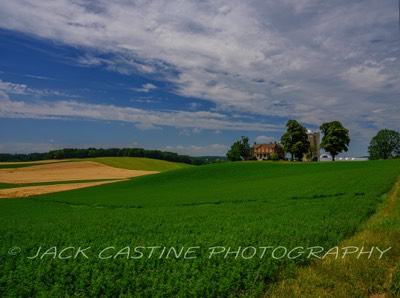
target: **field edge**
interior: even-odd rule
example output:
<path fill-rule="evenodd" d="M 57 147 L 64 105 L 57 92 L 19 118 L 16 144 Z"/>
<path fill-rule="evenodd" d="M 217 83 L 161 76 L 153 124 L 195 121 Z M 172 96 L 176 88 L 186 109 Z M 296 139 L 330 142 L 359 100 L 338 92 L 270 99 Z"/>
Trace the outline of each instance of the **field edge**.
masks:
<path fill-rule="evenodd" d="M 366 252 L 376 247 L 389 249 L 388 253 L 377 260 L 373 258 L 358 258 L 356 254 L 350 257 L 334 259 L 330 258 L 318 260 L 307 267 L 299 268 L 288 276 L 282 276 L 278 284 L 271 285 L 264 297 L 345 297 L 383 297 L 388 298 L 400 296 L 400 176 L 390 191 L 382 196 L 383 201 L 376 211 L 361 227 L 360 231 L 353 236 L 340 242 L 338 247 L 363 247 Z"/>

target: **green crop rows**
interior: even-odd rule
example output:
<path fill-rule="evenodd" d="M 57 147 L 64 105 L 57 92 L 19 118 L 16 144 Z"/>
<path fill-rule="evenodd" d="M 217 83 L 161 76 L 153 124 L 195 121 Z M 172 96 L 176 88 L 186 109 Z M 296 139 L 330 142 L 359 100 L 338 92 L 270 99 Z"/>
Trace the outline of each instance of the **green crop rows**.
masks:
<path fill-rule="evenodd" d="M 381 202 L 380 196 L 389 190 L 400 174 L 400 160 L 389 161 L 336 163 L 274 163 L 264 162 L 230 163 L 186 168 L 138 178 L 123 182 L 84 189 L 23 199 L 0 200 L 0 297 L 56 296 L 155 297 L 222 297 L 237 296 L 250 297 L 262 295 L 269 284 L 290 276 L 297 266 L 305 266 L 316 259 L 303 254 L 291 260 L 285 252 L 296 247 L 308 248 L 317 246 L 329 249 L 345 238 L 355 233 Z"/>

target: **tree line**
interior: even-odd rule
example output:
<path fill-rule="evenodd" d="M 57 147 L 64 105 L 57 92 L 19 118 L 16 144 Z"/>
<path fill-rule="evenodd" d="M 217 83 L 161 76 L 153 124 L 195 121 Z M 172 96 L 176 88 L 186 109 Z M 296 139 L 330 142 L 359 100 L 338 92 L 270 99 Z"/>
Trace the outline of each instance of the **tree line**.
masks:
<path fill-rule="evenodd" d="M 302 160 L 306 156 L 308 160 L 318 160 L 317 152 L 321 148 L 330 153 L 332 157 L 332 161 L 335 161 L 335 157 L 343 151 L 347 152 L 350 141 L 349 132 L 339 121 L 326 122 L 320 126 L 320 130 L 323 135 L 319 148 L 309 142 L 307 129 L 295 120 L 289 120 L 286 125 L 286 131 L 281 138 L 281 143 L 284 149 L 284 152 L 290 154 L 290 160 Z M 373 137 L 368 148 L 369 155 L 369 159 L 384 159 L 400 156 L 400 133 L 393 130 L 384 129 L 379 131 L 375 137 Z M 240 141 L 235 142 L 227 153 L 227 157 L 229 161 L 238 161 L 251 159 L 251 148 L 249 144 L 249 138 L 243 135 Z"/>
<path fill-rule="evenodd" d="M 186 155 L 182 155 L 172 152 L 156 150 L 148 150 L 140 148 L 108 148 L 110 149 L 96 148 L 81 149 L 73 148 L 63 148 L 65 149 L 55 150 L 44 153 L 14 154 L 0 153 L 0 162 L 22 162 L 44 160 L 61 159 L 84 158 L 107 157 L 142 157 L 163 160 L 173 162 L 177 162 L 195 165 L 199 165 L 213 162 L 215 158 L 210 157 L 206 158 L 198 157 L 193 157 Z"/>

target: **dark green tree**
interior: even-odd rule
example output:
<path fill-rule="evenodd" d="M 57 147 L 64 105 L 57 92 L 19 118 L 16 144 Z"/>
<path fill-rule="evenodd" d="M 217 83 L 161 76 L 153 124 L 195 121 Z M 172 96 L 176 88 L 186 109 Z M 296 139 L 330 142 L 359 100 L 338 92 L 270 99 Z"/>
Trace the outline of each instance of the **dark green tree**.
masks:
<path fill-rule="evenodd" d="M 305 155 L 305 158 L 309 161 L 318 161 L 318 156 L 317 154 L 318 150 L 316 146 L 315 145 L 311 145 L 309 149 Z"/>
<path fill-rule="evenodd" d="M 249 143 L 249 138 L 242 135 L 242 139 L 234 143 L 228 151 L 227 153 L 227 157 L 229 161 L 235 161 L 248 160 L 250 157 L 251 149 Z"/>
<path fill-rule="evenodd" d="M 287 131 L 281 138 L 281 142 L 284 148 L 285 152 L 289 152 L 291 154 L 291 158 L 292 162 L 295 156 L 299 160 L 301 160 L 304 154 L 308 152 L 310 147 L 310 142 L 308 141 L 307 130 L 304 126 L 300 125 L 296 120 L 289 120 L 286 125 Z"/>
<path fill-rule="evenodd" d="M 330 153 L 332 157 L 332 161 L 335 161 L 335 156 L 339 153 L 343 151 L 347 152 L 349 143 L 350 143 L 350 139 L 348 134 L 349 130 L 343 127 L 339 121 L 334 121 L 330 122 L 324 123 L 319 127 L 323 135 L 322 140 L 320 147 L 324 149 L 325 151 Z"/>
<path fill-rule="evenodd" d="M 269 159 L 270 160 L 274 161 L 278 161 L 280 160 L 280 156 L 279 153 L 276 152 L 270 156 Z"/>
<path fill-rule="evenodd" d="M 386 159 L 393 156 L 400 155 L 400 133 L 393 130 L 383 129 L 378 132 L 376 136 L 373 137 L 368 148 L 369 155 L 369 159 L 373 160 L 376 159 Z"/>

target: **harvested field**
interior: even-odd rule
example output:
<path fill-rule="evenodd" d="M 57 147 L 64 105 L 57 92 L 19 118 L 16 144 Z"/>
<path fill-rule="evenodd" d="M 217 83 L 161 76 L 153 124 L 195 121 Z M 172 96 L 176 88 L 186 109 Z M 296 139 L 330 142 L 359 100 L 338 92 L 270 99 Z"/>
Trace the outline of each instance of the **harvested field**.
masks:
<path fill-rule="evenodd" d="M 44 194 L 57 192 L 70 190 L 77 189 L 94 186 L 98 185 L 118 182 L 123 180 L 113 180 L 109 181 L 91 182 L 81 183 L 59 184 L 52 185 L 34 186 L 20 187 L 0 190 L 0 199 L 5 198 L 22 198 L 31 196 Z"/>
<path fill-rule="evenodd" d="M 158 173 L 157 171 L 132 170 L 116 168 L 95 162 L 89 161 L 82 161 L 78 162 L 60 162 L 48 164 L 31 166 L 20 168 L 12 168 L 0 169 L 0 182 L 14 184 L 22 184 L 48 182 L 55 182 L 53 185 L 27 186 L 4 189 L 0 190 L 0 198 L 18 198 L 63 191 L 93 186 L 121 181 L 123 179 Z M 91 180 L 96 180 L 100 179 L 114 179 L 114 180 L 90 182 L 59 184 L 57 182 Z"/>
<path fill-rule="evenodd" d="M 15 183 L 13 184 L 24 183 L 54 182 L 61 181 L 85 180 L 108 179 L 122 179 L 135 177 L 150 174 L 159 173 L 156 171 L 149 171 L 131 170 L 116 168 L 95 162 L 87 161 L 83 161 L 81 162 L 66 162 L 41 165 L 37 165 L 30 167 L 0 169 L 0 182 L 7 183 Z"/>

